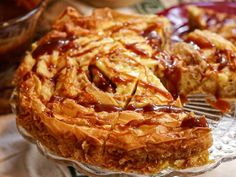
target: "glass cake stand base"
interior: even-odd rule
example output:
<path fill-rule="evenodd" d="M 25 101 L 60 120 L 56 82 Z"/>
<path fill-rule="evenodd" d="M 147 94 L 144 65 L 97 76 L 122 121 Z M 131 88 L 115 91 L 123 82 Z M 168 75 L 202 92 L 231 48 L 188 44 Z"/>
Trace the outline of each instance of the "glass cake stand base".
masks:
<path fill-rule="evenodd" d="M 210 155 L 210 159 L 212 163 L 202 166 L 198 167 L 190 168 L 182 170 L 177 170 L 172 168 L 168 168 L 159 172 L 161 173 L 151 175 L 153 177 L 166 176 L 192 176 L 202 174 L 211 170 L 219 166 L 221 163 L 235 159 L 236 159 L 236 118 L 223 116 L 222 118 L 216 121 L 209 120 L 209 124 L 212 129 L 213 139 L 213 146 L 209 149 Z M 49 159 L 62 164 L 73 167 L 81 173 L 90 176 L 98 176 L 105 177 L 116 176 L 116 177 L 120 176 L 124 177 L 128 176 L 137 177 L 146 177 L 151 176 L 149 175 L 143 175 L 132 173 L 128 173 L 113 171 L 111 171 L 86 164 L 77 161 L 72 159 L 66 158 L 61 157 L 55 154 L 42 145 L 39 141 L 34 139 L 24 128 L 18 125 L 17 127 L 22 136 L 29 141 L 35 144 L 41 153 Z"/>

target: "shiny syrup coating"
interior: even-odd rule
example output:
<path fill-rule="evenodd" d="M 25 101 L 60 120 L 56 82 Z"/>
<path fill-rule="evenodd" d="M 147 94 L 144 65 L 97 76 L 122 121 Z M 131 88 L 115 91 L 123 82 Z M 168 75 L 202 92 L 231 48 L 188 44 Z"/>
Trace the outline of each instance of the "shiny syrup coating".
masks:
<path fill-rule="evenodd" d="M 120 106 L 111 105 L 96 103 L 86 103 L 78 102 L 78 104 L 88 107 L 93 108 L 97 112 L 104 112 L 102 111 L 109 112 L 117 112 L 129 110 L 131 111 L 142 112 L 152 112 L 156 111 L 157 112 L 174 113 L 179 113 L 184 112 L 182 108 L 174 106 L 168 105 L 159 105 L 149 104 L 142 107 L 136 107 L 136 106 L 131 104 L 126 108 L 118 107 Z M 56 98 L 57 101 L 61 101 L 64 99 L 60 99 Z"/>
<path fill-rule="evenodd" d="M 147 57 L 148 56 L 147 52 L 143 50 L 138 48 L 136 45 L 136 43 L 131 43 L 133 44 L 126 44 L 126 48 L 129 50 L 130 50 L 138 55 L 143 57 Z"/>
<path fill-rule="evenodd" d="M 227 52 L 217 51 L 216 52 L 216 62 L 219 64 L 218 69 L 218 70 L 222 70 L 224 68 L 229 65 L 229 61 L 227 57 L 228 57 Z"/>
<path fill-rule="evenodd" d="M 179 68 L 176 65 L 174 56 L 170 56 L 166 54 L 163 52 L 157 52 L 151 57 L 156 60 L 160 60 L 160 61 L 165 69 L 164 71 L 165 79 L 165 86 L 169 92 L 170 92 L 174 99 L 176 99 L 179 95 L 179 82 L 181 78 L 181 72 Z"/>
<path fill-rule="evenodd" d="M 195 44 L 202 49 L 211 48 L 215 47 L 214 46 L 211 42 L 206 39 L 197 37 L 196 35 L 196 37 L 192 35 L 190 36 L 188 36 L 185 40 L 185 42 L 189 42 L 189 43 L 191 42 Z"/>
<path fill-rule="evenodd" d="M 172 95 L 174 99 L 177 99 L 179 95 L 179 82 L 181 78 L 181 72 L 179 68 L 175 67 L 171 68 L 167 68 L 165 71 L 166 83 L 166 87 L 168 90 Z"/>
<path fill-rule="evenodd" d="M 199 127 L 208 127 L 208 125 L 207 121 L 205 117 L 192 117 L 190 116 L 186 118 L 182 121 L 181 126 L 182 127 L 188 128 Z"/>
<path fill-rule="evenodd" d="M 38 57 L 47 53 L 48 54 L 53 54 L 51 53 L 55 50 L 59 50 L 61 52 L 65 52 L 70 49 L 76 46 L 74 45 L 73 41 L 74 37 L 69 37 L 67 38 L 54 38 L 49 41 L 48 41 L 45 43 L 40 45 L 33 51 L 32 55 L 34 58 L 38 58 Z"/>
<path fill-rule="evenodd" d="M 112 82 L 120 84 L 126 84 L 130 82 L 132 82 L 133 79 L 129 78 L 122 78 L 118 76 L 116 77 L 114 77 L 110 80 L 112 80 Z"/>
<path fill-rule="evenodd" d="M 161 46 L 162 40 L 161 42 L 161 38 L 160 36 L 156 30 L 158 28 L 158 24 L 155 24 L 151 25 L 146 29 L 143 31 L 142 36 L 146 38 L 148 42 L 152 47 L 154 49 L 159 50 Z"/>
<path fill-rule="evenodd" d="M 225 68 L 226 67 L 228 67 L 231 71 L 235 71 L 236 69 L 236 62 L 235 64 L 236 57 L 234 53 L 232 51 L 228 50 L 217 50 L 215 56 L 216 63 L 220 64 L 219 65 L 218 67 L 218 71 L 219 71 Z"/>
<path fill-rule="evenodd" d="M 115 92 L 116 86 L 101 72 L 96 66 L 90 65 L 89 67 L 90 77 L 92 81 L 96 86 L 97 87 L 103 91 L 105 92 L 105 91 L 113 93 Z"/>
<path fill-rule="evenodd" d="M 133 105 L 129 105 L 127 108 L 127 110 L 137 111 L 148 112 L 156 111 L 159 112 L 174 113 L 179 113 L 183 112 L 183 109 L 181 108 L 169 105 L 159 105 L 149 104 L 147 105 L 146 105 L 142 107 L 137 107 Z"/>
<path fill-rule="evenodd" d="M 98 112 L 100 112 L 105 111 L 110 113 L 111 112 L 118 112 L 124 110 L 120 107 L 119 107 L 112 105 L 98 104 L 96 104 L 93 106 L 95 111 Z"/>
<path fill-rule="evenodd" d="M 209 99 L 207 99 L 207 102 L 213 107 L 220 110 L 220 111 L 225 112 L 229 112 L 231 108 L 231 106 L 229 102 L 219 99 L 218 99 L 215 101 L 213 101 Z"/>

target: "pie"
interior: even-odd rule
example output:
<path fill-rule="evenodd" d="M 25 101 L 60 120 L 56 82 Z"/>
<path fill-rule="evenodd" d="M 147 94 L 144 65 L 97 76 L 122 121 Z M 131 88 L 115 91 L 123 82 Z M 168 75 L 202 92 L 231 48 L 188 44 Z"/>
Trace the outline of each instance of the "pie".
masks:
<path fill-rule="evenodd" d="M 209 162 L 208 157 L 208 150 L 212 143 L 211 131 L 204 116 L 198 116 L 193 113 L 183 111 L 180 99 L 175 99 L 162 82 L 164 70 L 162 63 L 168 60 L 168 56 L 170 52 L 170 24 L 166 18 L 153 15 L 126 15 L 106 8 L 95 10 L 91 16 L 81 16 L 74 8 L 68 8 L 54 24 L 51 32 L 32 45 L 32 51 L 27 53 L 24 60 L 18 69 L 15 78 L 15 82 L 17 86 L 17 124 L 23 128 L 52 152 L 64 157 L 110 170 L 149 174 L 157 173 L 161 170 L 170 167 L 179 169 L 203 165 Z M 178 47 L 175 47 L 175 52 L 178 57 Z"/>
<path fill-rule="evenodd" d="M 220 34 L 220 35 L 229 40 L 234 44 L 236 44 L 236 32 L 235 34 L 236 26 L 236 16 L 232 14 L 227 13 L 217 12 L 211 9 L 206 8 L 202 8 L 195 6 L 192 5 L 187 8 L 188 9 L 189 17 L 189 25 L 191 30 L 197 29 L 206 30 Z"/>

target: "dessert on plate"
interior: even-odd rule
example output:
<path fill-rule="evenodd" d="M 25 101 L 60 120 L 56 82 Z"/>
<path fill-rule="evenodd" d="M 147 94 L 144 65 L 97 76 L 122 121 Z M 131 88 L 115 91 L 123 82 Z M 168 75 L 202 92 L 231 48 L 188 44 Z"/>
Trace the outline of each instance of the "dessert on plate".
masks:
<path fill-rule="evenodd" d="M 236 43 L 236 32 L 235 34 L 236 27 L 236 19 L 235 15 L 221 12 L 217 12 L 214 10 L 206 8 L 202 8 L 192 5 L 187 8 L 189 15 L 189 25 L 191 30 L 198 29 L 204 30 L 208 30 L 219 34 L 225 38 L 229 40 L 235 45 Z"/>
<path fill-rule="evenodd" d="M 157 74 L 160 73 L 164 73 L 159 75 L 166 87 L 171 93 L 185 97 L 190 94 L 197 93 L 203 93 L 211 95 L 219 99 L 231 100 L 236 98 L 236 71 L 236 49 L 235 45 L 221 36 L 215 33 L 205 30 L 196 30 L 189 33 L 184 36 L 184 41 L 173 44 L 171 51 L 171 55 L 168 58 L 163 64 L 162 71 L 157 70 Z"/>
<path fill-rule="evenodd" d="M 167 167 L 180 168 L 194 167 L 208 163 L 208 149 L 212 144 L 211 131 L 204 116 L 198 116 L 193 113 L 183 111 L 180 99 L 174 97 L 160 78 L 163 77 L 162 64 L 169 60 L 166 56 L 170 55 L 170 24 L 166 18 L 153 15 L 127 15 L 108 9 L 98 9 L 90 16 L 82 16 L 72 8 L 69 8 L 58 18 L 50 32 L 32 45 L 32 51 L 27 53 L 24 60 L 17 71 L 15 79 L 17 87 L 17 124 L 22 127 L 51 151 L 63 157 L 77 160 L 92 165 L 112 170 L 147 174 L 156 173 Z M 178 46 L 173 53 L 178 57 Z"/>

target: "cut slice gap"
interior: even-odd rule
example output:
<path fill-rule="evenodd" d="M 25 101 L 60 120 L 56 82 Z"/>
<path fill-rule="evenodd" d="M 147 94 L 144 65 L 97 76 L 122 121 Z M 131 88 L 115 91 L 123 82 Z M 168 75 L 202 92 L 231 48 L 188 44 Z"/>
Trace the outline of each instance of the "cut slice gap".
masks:
<path fill-rule="evenodd" d="M 139 81 L 138 79 L 137 81 L 134 88 L 133 92 L 132 92 L 130 97 L 127 101 L 125 106 L 124 109 L 127 110 L 129 104 L 136 92 Z"/>
<path fill-rule="evenodd" d="M 95 84 L 96 87 L 105 92 L 114 93 L 115 93 L 116 87 L 116 86 L 104 73 L 95 66 L 93 65 L 89 65 L 88 70 L 89 70 L 89 74 L 91 79 L 91 82 Z"/>
<path fill-rule="evenodd" d="M 141 65 L 136 61 L 131 58 L 128 58 L 125 54 L 126 51 L 123 51 L 123 49 L 119 48 L 115 49 L 112 50 L 114 50 L 111 55 L 100 56 L 95 62 L 96 67 L 100 69 L 116 86 L 116 90 L 113 94 L 113 97 L 118 103 L 121 108 L 124 108 L 129 100 L 136 87 L 136 83 L 138 79 L 137 77 L 138 77 L 140 73 L 139 69 L 144 66 Z M 125 60 L 128 62 L 123 62 L 123 60 Z"/>
<path fill-rule="evenodd" d="M 129 106 L 134 107 L 144 107 L 144 106 L 149 104 L 154 105 L 166 105 L 171 103 L 174 101 L 172 96 L 171 95 L 162 84 L 159 78 L 158 78 L 153 74 L 149 68 L 145 67 L 144 71 L 141 73 L 140 74 L 139 79 L 135 93 L 134 93 L 132 98 L 128 105 L 129 108 Z M 145 99 L 142 98 L 145 97 Z"/>

